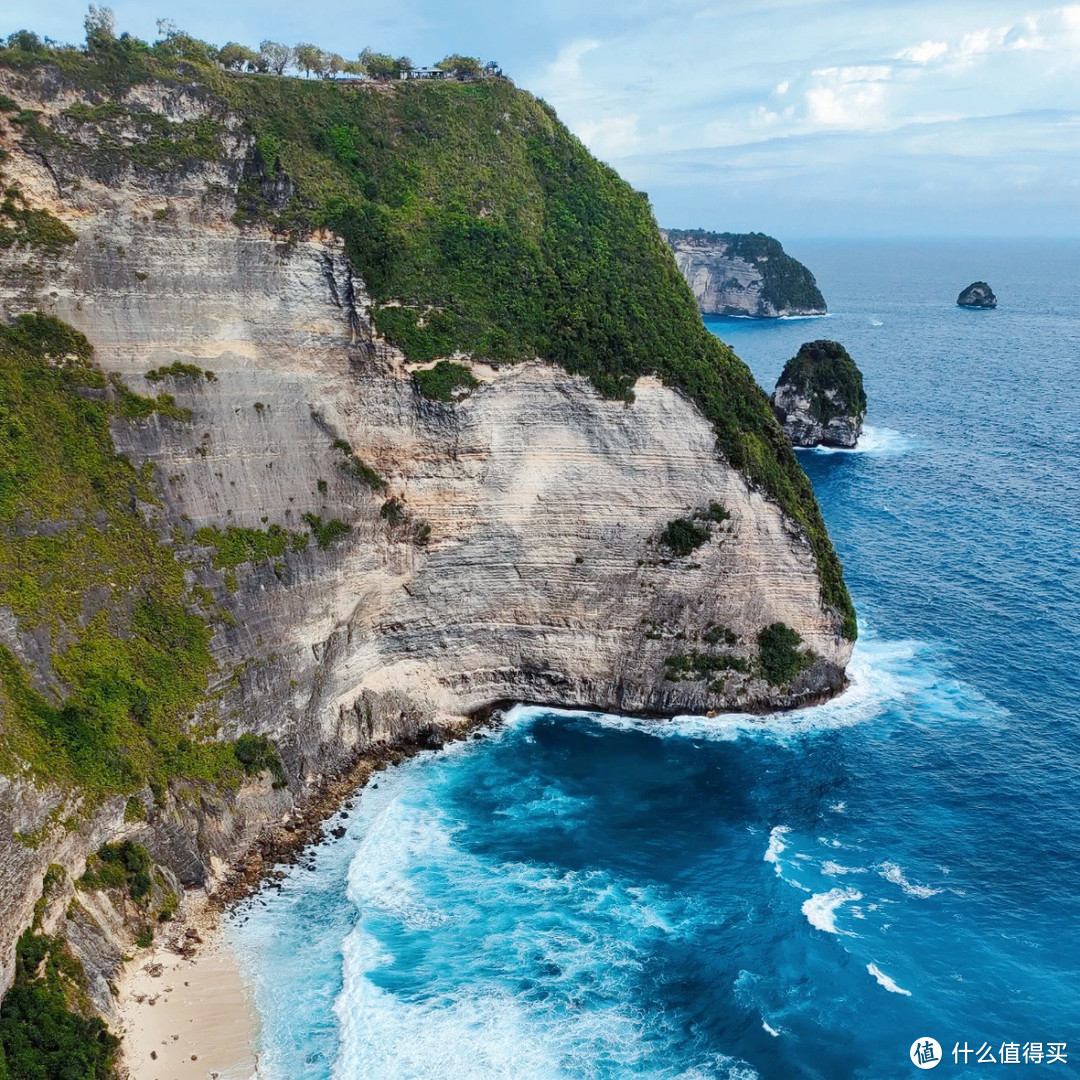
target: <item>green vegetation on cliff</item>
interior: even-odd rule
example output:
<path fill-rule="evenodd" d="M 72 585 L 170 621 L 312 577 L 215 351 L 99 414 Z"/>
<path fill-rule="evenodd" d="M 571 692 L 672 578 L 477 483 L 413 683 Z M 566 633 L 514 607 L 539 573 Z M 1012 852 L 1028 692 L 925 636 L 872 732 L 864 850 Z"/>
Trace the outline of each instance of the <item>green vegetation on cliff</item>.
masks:
<path fill-rule="evenodd" d="M 19 188 L 15 186 L 5 186 L 0 194 L 0 248 L 23 246 L 39 249 L 50 255 L 58 255 L 66 246 L 75 242 L 76 238 L 73 232 L 53 215 L 42 208 L 31 208 Z M 0 172 L 0 187 L 5 184 L 4 175 Z"/>
<path fill-rule="evenodd" d="M 269 771 L 273 778 L 273 787 L 278 788 L 285 787 L 287 783 L 286 774 L 275 744 L 267 736 L 244 733 L 239 737 L 234 745 L 234 754 L 247 775 L 255 776 L 265 771 Z"/>
<path fill-rule="evenodd" d="M 90 346 L 82 335 L 53 319 L 38 314 L 22 316 L 0 330 L 0 604 L 12 610 L 26 639 L 48 644 L 49 667 L 28 668 L 8 649 L 0 646 L 0 769 L 17 775 L 20 762 L 28 763 L 37 777 L 80 786 L 94 796 L 131 792 L 148 783 L 159 788 L 172 776 L 220 780 L 237 768 L 229 747 L 199 735 L 190 725 L 213 667 L 206 623 L 190 611 L 183 569 L 150 524 L 155 502 L 148 474 L 138 472 L 114 451 L 109 422 L 125 414 L 124 398 L 92 363 Z M 154 409 L 155 403 L 124 390 L 124 394 Z"/>
<path fill-rule="evenodd" d="M 796 355 L 787 362 L 778 381 L 778 385 L 792 385 L 810 400 L 812 409 L 817 419 L 825 423 L 834 415 L 848 415 L 863 418 L 868 407 L 861 372 L 842 344 L 834 341 L 822 339 L 802 344 Z"/>
<path fill-rule="evenodd" d="M 97 42 L 90 52 L 13 43 L 0 53 L 0 63 L 28 73 L 49 65 L 56 83 L 116 95 L 137 83 L 158 80 L 200 95 L 215 119 L 230 110 L 241 117 L 252 143 L 238 195 L 237 222 L 266 221 L 285 234 L 326 226 L 339 234 L 375 301 L 373 315 L 378 329 L 419 362 L 460 351 L 497 364 L 538 355 L 586 377 L 605 395 L 630 400 L 636 378 L 653 373 L 694 400 L 713 424 L 725 457 L 805 529 L 819 566 L 824 601 L 840 612 L 847 637 L 856 635 L 853 607 L 809 482 L 746 365 L 702 326 L 696 304 L 653 220 L 647 198 L 594 158 L 544 104 L 503 79 L 349 87 L 329 81 L 233 74 L 208 61 L 207 45 L 170 40 L 153 47 L 125 37 Z M 163 150 L 160 163 L 115 137 L 111 117 L 86 111 L 67 120 L 58 134 L 32 116 L 24 138 L 51 140 L 63 160 L 99 174 L 121 166 L 153 176 L 178 162 Z M 208 132 L 192 139 L 186 162 L 212 153 L 218 137 Z"/>
<path fill-rule="evenodd" d="M 771 684 L 779 686 L 787 685 L 799 672 L 812 666 L 817 657 L 811 650 L 799 651 L 802 641 L 801 636 L 792 628 L 781 621 L 770 625 L 758 633 L 760 667 L 764 676 Z"/>
<path fill-rule="evenodd" d="M 451 403 L 477 387 L 479 382 L 468 368 L 460 364 L 442 360 L 429 369 L 415 371 L 413 378 L 422 395 L 427 398 L 445 403 Z"/>
<path fill-rule="evenodd" d="M 288 531 L 277 525 L 272 525 L 266 530 L 230 526 L 224 531 L 212 526 L 201 527 L 194 534 L 194 542 L 213 549 L 212 564 L 219 569 L 231 570 L 247 562 L 258 563 L 280 558 L 289 550 L 295 552 L 302 550 L 308 543 L 308 536 Z"/>
<path fill-rule="evenodd" d="M 89 857 L 86 870 L 77 883 L 82 889 L 125 889 L 136 901 L 145 896 L 153 887 L 152 870 L 153 864 L 145 847 L 129 840 L 118 843 L 103 845 L 97 852 Z"/>
<path fill-rule="evenodd" d="M 720 504 L 714 501 L 706 508 L 700 508 L 694 512 L 690 518 L 679 518 L 669 521 L 659 536 L 659 543 L 677 557 L 685 557 L 710 540 L 713 524 L 721 524 L 730 519 L 730 513 Z"/>
<path fill-rule="evenodd" d="M 85 1002 L 85 980 L 81 966 L 60 938 L 46 936 L 27 929 L 19 939 L 16 955 L 15 982 L 0 1004 L 0 1080 L 113 1080 L 119 1041 L 99 1018 L 92 1016 Z"/>
<path fill-rule="evenodd" d="M 13 983 L 0 1006 L 0 1080 L 114 1080 L 119 1041 L 95 1015 L 88 997 L 85 972 L 60 935 L 52 936 L 40 932 L 43 915 L 65 877 L 62 866 L 50 865 L 42 881 L 42 894 L 35 906 L 32 925 L 17 940 Z"/>

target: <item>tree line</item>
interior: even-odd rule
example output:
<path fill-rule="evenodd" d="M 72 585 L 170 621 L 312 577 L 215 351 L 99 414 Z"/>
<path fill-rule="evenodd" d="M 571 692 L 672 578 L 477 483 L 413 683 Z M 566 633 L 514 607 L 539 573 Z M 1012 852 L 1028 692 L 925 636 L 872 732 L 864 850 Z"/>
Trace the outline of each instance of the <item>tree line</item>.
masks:
<path fill-rule="evenodd" d="M 313 44 L 304 42 L 291 45 L 265 39 L 256 50 L 232 41 L 219 48 L 185 33 L 170 19 L 157 20 L 158 40 L 152 47 L 127 33 L 117 34 L 114 14 L 111 8 L 91 4 L 84 21 L 87 51 L 91 54 L 142 48 L 169 57 L 215 63 L 229 71 L 285 75 L 291 71 L 305 76 L 332 79 L 344 75 L 380 81 L 407 77 L 418 69 L 408 56 L 395 57 L 365 47 L 355 59 L 348 59 L 337 53 L 325 51 Z M 431 68 L 446 78 L 469 79 L 502 74 L 496 62 L 483 63 L 477 58 L 451 53 Z M 56 47 L 57 43 L 21 29 L 6 38 L 6 46 L 29 54 Z"/>

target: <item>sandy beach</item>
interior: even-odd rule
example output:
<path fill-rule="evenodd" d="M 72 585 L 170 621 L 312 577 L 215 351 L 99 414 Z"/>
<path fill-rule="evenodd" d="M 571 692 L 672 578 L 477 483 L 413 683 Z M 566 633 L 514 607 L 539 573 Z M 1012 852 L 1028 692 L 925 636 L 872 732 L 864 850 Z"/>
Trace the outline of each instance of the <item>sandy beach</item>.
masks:
<path fill-rule="evenodd" d="M 123 1035 L 123 1061 L 131 1080 L 249 1080 L 258 1073 L 253 1044 L 257 1029 L 255 1016 L 232 951 L 222 933 L 218 913 L 208 909 L 203 896 L 189 893 L 185 899 L 186 917 L 182 923 L 164 928 L 153 948 L 140 951 L 126 967 L 119 988 L 120 1029 Z M 182 956 L 168 945 L 178 941 L 190 955 Z"/>

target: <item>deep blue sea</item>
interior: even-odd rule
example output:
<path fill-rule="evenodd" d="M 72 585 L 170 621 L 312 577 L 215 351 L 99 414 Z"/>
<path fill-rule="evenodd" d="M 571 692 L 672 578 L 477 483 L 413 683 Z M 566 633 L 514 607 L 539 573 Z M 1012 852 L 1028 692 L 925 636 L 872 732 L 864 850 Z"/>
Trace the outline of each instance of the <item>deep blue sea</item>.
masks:
<path fill-rule="evenodd" d="M 870 403 L 867 433 L 856 452 L 803 453 L 861 615 L 851 689 L 837 702 L 765 720 L 735 716 L 662 722 L 518 709 L 497 735 L 420 757 L 383 775 L 357 798 L 345 837 L 314 849 L 277 891 L 263 891 L 231 925 L 262 1018 L 261 1069 L 271 1080 L 433 1078 L 887 1078 L 919 1075 L 908 1054 L 917 1038 L 936 1038 L 944 1058 L 936 1075 L 1077 1076 L 1080 1059 L 1080 244 L 801 244 L 788 248 L 814 270 L 833 314 L 818 320 L 708 322 L 743 357 L 767 391 L 801 342 L 823 336 L 843 341 L 863 371 Z M 998 292 L 997 311 L 956 308 L 959 289 L 981 277 Z M 1069 1061 L 1047 1061 L 1060 1042 Z"/>

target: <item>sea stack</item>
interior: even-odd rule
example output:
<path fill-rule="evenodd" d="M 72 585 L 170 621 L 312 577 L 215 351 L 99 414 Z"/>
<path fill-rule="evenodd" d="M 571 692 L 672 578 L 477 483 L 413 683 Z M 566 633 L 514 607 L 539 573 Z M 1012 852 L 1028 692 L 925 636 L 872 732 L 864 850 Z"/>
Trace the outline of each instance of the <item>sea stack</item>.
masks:
<path fill-rule="evenodd" d="M 867 404 L 860 371 L 844 347 L 836 341 L 818 340 L 803 344 L 796 355 L 784 367 L 771 400 L 774 412 L 793 444 L 798 447 L 829 446 L 853 449 L 861 432 Z"/>
<path fill-rule="evenodd" d="M 957 305 L 970 308 L 996 308 L 997 302 L 991 287 L 985 282 L 977 280 L 962 290 L 957 299 Z"/>

